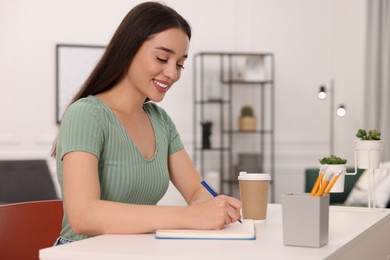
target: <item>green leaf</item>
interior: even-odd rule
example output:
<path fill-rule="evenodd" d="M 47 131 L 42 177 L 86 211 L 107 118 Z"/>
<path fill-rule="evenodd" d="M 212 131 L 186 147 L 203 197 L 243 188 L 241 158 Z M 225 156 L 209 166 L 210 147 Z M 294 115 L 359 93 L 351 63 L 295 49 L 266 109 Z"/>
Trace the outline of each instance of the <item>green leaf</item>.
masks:
<path fill-rule="evenodd" d="M 347 162 L 347 160 L 345 159 L 343 159 L 334 155 L 332 155 L 328 157 L 324 157 L 323 159 L 319 160 L 321 164 L 333 164 L 331 165 L 338 164 L 346 164 Z"/>

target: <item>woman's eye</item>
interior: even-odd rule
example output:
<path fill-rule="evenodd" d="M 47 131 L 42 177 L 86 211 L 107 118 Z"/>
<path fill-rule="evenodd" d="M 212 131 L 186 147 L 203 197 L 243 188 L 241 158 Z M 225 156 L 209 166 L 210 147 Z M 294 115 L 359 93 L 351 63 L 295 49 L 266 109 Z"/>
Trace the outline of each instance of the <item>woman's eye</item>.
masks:
<path fill-rule="evenodd" d="M 157 56 L 156 55 L 156 59 L 161 63 L 168 63 L 168 60 L 166 59 L 161 58 Z M 177 66 L 176 64 L 177 70 L 183 70 L 184 68 L 185 67 L 181 64 L 177 64 Z"/>
<path fill-rule="evenodd" d="M 164 63 L 166 63 L 168 60 L 160 58 L 161 57 L 156 56 L 156 58 L 159 62 Z"/>

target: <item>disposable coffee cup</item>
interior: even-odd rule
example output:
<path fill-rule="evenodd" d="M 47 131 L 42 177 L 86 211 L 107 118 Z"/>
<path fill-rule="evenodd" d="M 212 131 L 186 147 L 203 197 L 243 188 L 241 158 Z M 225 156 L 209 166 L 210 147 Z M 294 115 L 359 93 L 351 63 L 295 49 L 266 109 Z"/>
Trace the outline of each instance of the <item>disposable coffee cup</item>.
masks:
<path fill-rule="evenodd" d="M 238 177 L 240 192 L 240 198 L 242 202 L 242 211 L 243 219 L 264 220 L 266 219 L 267 211 L 268 197 L 269 183 L 271 179 L 270 174 L 260 173 L 254 173 L 240 172 Z"/>

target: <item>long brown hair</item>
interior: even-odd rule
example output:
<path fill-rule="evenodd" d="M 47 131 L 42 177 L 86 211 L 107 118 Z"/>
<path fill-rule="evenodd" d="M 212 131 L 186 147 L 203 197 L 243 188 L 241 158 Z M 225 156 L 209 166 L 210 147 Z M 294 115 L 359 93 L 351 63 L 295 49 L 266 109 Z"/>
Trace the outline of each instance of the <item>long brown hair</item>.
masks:
<path fill-rule="evenodd" d="M 163 4 L 155 2 L 144 2 L 131 9 L 122 21 L 105 50 L 104 54 L 78 92 L 73 98 L 70 104 L 80 99 L 91 95 L 95 95 L 106 91 L 110 89 L 118 82 L 119 82 L 132 63 L 134 57 L 142 45 L 149 37 L 153 35 L 171 28 L 178 28 L 184 31 L 191 40 L 191 28 L 187 21 L 173 9 Z M 56 153 L 56 140 L 50 155 L 54 157 Z"/>

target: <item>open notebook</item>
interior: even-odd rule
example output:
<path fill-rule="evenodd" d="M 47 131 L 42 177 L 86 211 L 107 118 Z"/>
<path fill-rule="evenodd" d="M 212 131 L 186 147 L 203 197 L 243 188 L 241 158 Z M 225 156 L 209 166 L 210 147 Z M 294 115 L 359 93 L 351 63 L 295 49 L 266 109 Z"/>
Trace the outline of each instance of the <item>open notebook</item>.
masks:
<path fill-rule="evenodd" d="M 225 226 L 225 228 L 220 230 L 204 230 L 182 229 L 160 229 L 156 231 L 155 237 L 158 239 L 204 239 L 227 240 L 256 240 L 256 234 L 254 225 L 252 221 L 249 220 L 242 223 L 237 222 L 229 225 Z"/>

